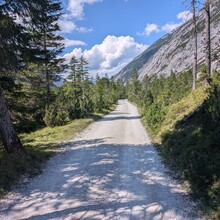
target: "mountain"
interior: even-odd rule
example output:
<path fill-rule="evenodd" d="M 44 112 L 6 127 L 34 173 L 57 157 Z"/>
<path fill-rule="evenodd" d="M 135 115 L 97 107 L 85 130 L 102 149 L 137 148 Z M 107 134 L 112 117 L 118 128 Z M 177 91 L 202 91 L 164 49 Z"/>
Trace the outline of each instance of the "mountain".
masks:
<path fill-rule="evenodd" d="M 117 74 L 114 77 L 115 80 L 121 79 L 125 82 L 130 78 L 134 69 L 138 71 L 139 79 L 142 80 L 145 75 L 149 75 L 154 74 L 159 75 L 163 74 L 168 75 L 172 72 L 178 73 L 187 70 L 191 68 L 193 63 L 193 24 L 191 19 L 170 33 L 161 38 L 149 47 L 141 54 L 133 60 L 127 65 Z M 218 53 L 220 53 L 220 0 L 215 0 L 211 8 L 211 32 L 212 48 L 218 48 Z M 204 33 L 205 23 L 204 12 L 202 9 L 197 15 L 198 43 L 198 64 L 201 65 L 204 63 L 205 51 L 205 31 Z M 212 61 L 212 70 L 220 70 L 220 64 L 218 60 Z"/>

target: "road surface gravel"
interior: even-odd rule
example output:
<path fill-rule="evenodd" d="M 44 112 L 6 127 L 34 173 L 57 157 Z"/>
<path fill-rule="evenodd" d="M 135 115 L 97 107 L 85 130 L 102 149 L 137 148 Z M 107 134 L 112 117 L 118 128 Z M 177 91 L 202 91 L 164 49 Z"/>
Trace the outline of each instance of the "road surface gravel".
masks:
<path fill-rule="evenodd" d="M 116 109 L 102 119 L 93 123 L 75 139 L 67 143 L 63 144 L 63 151 L 52 158 L 46 166 L 42 174 L 24 183 L 15 189 L 10 193 L 0 203 L 0 220 L 46 220 L 51 219 L 68 220 L 77 219 L 100 220 L 112 220 L 116 219 L 129 220 L 159 220 L 163 219 L 168 220 L 202 219 L 198 214 L 196 205 L 178 183 L 169 176 L 158 155 L 151 143 L 140 120 L 140 116 L 136 107 L 125 100 L 120 100 Z"/>

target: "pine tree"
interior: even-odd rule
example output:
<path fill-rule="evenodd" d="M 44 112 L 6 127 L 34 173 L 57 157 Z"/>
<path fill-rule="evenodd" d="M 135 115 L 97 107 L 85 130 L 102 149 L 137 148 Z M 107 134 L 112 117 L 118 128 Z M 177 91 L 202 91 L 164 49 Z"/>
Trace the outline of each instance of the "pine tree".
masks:
<path fill-rule="evenodd" d="M 45 0 L 41 6 L 40 5 L 38 16 L 33 18 L 32 21 L 35 25 L 29 27 L 34 41 L 33 44 L 36 49 L 40 49 L 41 53 L 38 57 L 38 63 L 41 67 L 43 75 L 45 79 L 46 99 L 46 103 L 49 104 L 51 100 L 51 85 L 52 83 L 60 80 L 61 78 L 60 74 L 64 71 L 65 66 L 63 63 L 64 59 L 56 57 L 62 52 L 64 44 L 62 42 L 63 38 L 57 33 L 60 29 L 58 25 L 58 21 L 61 15 L 61 2 L 54 0 Z"/>
<path fill-rule="evenodd" d="M 30 48 L 31 37 L 24 26 L 15 22 L 15 16 L 18 15 L 22 18 L 28 13 L 36 16 L 37 4 L 32 1 L 22 1 L 16 0 L 12 1 L 8 1 L 4 0 L 6 1 L 1 1 L 0 10 L 0 43 L 1 47 L 0 60 L 0 77 L 1 81 L 0 90 L 0 132 L 4 147 L 8 153 L 17 152 L 24 155 L 25 151 L 20 141 L 16 131 L 12 123 L 4 93 L 3 88 L 9 78 L 12 81 L 20 77 L 20 70 L 23 69 L 28 61 L 33 58 L 32 53 L 33 52 Z M 36 10 L 34 11 L 34 7 Z"/>
<path fill-rule="evenodd" d="M 60 64 L 60 59 L 56 59 L 57 55 L 61 50 L 61 45 L 60 41 L 63 38 L 54 34 L 59 28 L 56 21 L 59 20 L 61 7 L 59 2 L 50 0 L 47 1 L 43 0 L 34 1 L 36 0 L 17 0 L 9 1 L 3 0 L 0 5 L 0 43 L 1 47 L 0 60 L 0 77 L 1 81 L 0 90 L 0 130 L 2 141 L 7 152 L 18 152 L 25 155 L 25 151 L 13 126 L 8 108 L 7 101 L 5 97 L 4 86 L 7 83 L 5 79 L 15 80 L 19 80 L 24 77 L 21 73 L 25 68 L 25 67 L 31 63 L 37 63 L 44 67 L 48 97 L 50 92 L 50 82 L 57 79 L 56 73 L 60 72 L 62 68 Z M 20 23 L 16 21 L 17 15 L 21 21 Z M 27 80 L 25 77 L 23 80 Z"/>
<path fill-rule="evenodd" d="M 88 66 L 87 68 L 88 63 L 86 59 L 82 56 L 78 59 L 77 60 L 75 56 L 73 56 L 70 61 L 69 66 L 69 74 L 66 81 L 64 86 L 66 91 L 67 97 L 68 97 L 69 115 L 71 119 L 83 117 L 87 116 L 88 114 L 92 112 L 93 108 L 91 97 L 92 97 L 91 91 L 92 92 L 91 86 L 92 84 L 89 79 L 88 76 Z"/>
<path fill-rule="evenodd" d="M 81 56 L 78 61 L 77 68 L 77 82 L 79 87 L 79 91 L 78 96 L 79 94 L 80 112 L 80 117 L 84 117 L 86 116 L 88 112 L 87 111 L 87 107 L 86 105 L 88 100 L 88 96 L 86 94 L 86 88 L 88 85 L 88 62 L 84 56 Z"/>
<path fill-rule="evenodd" d="M 81 56 L 79 59 L 79 61 L 77 65 L 77 74 L 78 76 L 81 80 L 80 84 L 81 83 L 82 95 L 84 98 L 85 92 L 84 84 L 87 78 L 88 74 L 88 66 L 87 68 L 88 62 L 84 56 Z"/>
<path fill-rule="evenodd" d="M 75 56 L 72 56 L 71 61 L 70 59 L 69 67 L 70 73 L 67 78 L 69 81 L 73 82 L 73 84 L 75 84 L 77 76 L 77 67 L 78 61 Z"/>
<path fill-rule="evenodd" d="M 24 155 L 26 154 L 25 150 L 22 145 L 20 140 L 14 127 L 12 123 L 10 115 L 8 109 L 7 104 L 4 93 L 1 85 L 0 88 L 0 133 L 2 138 L 3 144 L 5 148 L 8 153 L 16 152 L 21 154 Z"/>
<path fill-rule="evenodd" d="M 79 100 L 80 86 L 80 80 L 77 74 L 77 69 L 78 61 L 75 56 L 73 56 L 70 61 L 68 68 L 70 72 L 64 85 L 64 86 L 66 90 L 66 94 L 68 101 L 68 106 L 69 116 L 71 119 L 78 118 L 80 115 L 80 104 Z"/>

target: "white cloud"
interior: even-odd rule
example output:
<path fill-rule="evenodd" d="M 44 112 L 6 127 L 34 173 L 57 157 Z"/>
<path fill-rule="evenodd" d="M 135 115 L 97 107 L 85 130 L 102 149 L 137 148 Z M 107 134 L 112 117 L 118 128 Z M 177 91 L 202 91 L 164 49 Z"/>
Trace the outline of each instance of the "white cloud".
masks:
<path fill-rule="evenodd" d="M 169 22 L 162 26 L 161 30 L 163 31 L 170 32 L 178 27 L 184 23 L 192 18 L 192 13 L 188 10 L 186 11 L 184 11 L 177 14 L 177 17 L 180 21 L 181 19 L 181 21 L 177 23 L 171 22 Z"/>
<path fill-rule="evenodd" d="M 191 13 L 188 9 L 187 11 L 185 11 L 178 13 L 177 18 L 181 20 L 183 21 L 181 22 L 185 22 L 191 19 L 193 15 L 192 12 Z"/>
<path fill-rule="evenodd" d="M 169 22 L 165 24 L 160 27 L 156 24 L 152 23 L 148 23 L 145 28 L 143 32 L 141 33 L 137 32 L 139 33 L 136 34 L 144 36 L 148 36 L 155 32 L 158 33 L 163 31 L 168 32 L 168 33 L 172 31 L 181 25 L 185 22 L 191 19 L 192 18 L 192 14 L 191 12 L 187 10 L 188 11 L 184 11 L 177 14 L 177 19 L 181 20 L 180 21 L 176 23 L 172 22 Z"/>
<path fill-rule="evenodd" d="M 77 27 L 77 31 L 81 33 L 88 33 L 93 31 L 93 28 L 81 27 Z"/>
<path fill-rule="evenodd" d="M 160 31 L 158 25 L 153 23 L 147 23 L 147 24 L 143 32 L 141 33 L 137 32 L 139 33 L 136 34 L 144 36 L 148 36 L 152 33 L 155 32 L 159 32 Z"/>
<path fill-rule="evenodd" d="M 78 46 L 85 46 L 86 45 L 85 42 L 78 40 L 73 40 L 65 38 L 64 38 L 63 42 L 65 47 Z"/>
<path fill-rule="evenodd" d="M 74 31 L 76 31 L 82 33 L 88 33 L 93 31 L 93 28 L 82 27 L 78 27 L 74 22 L 74 21 L 70 19 L 72 18 L 67 15 L 66 17 L 60 19 L 58 22 L 59 25 L 61 30 L 61 33 L 70 33 Z"/>
<path fill-rule="evenodd" d="M 135 42 L 134 38 L 127 36 L 122 36 L 118 37 L 114 36 L 107 36 L 101 44 L 94 45 L 90 50 L 86 50 L 84 51 L 80 48 L 76 48 L 70 53 L 63 56 L 68 60 L 73 56 L 79 57 L 82 55 L 88 60 L 91 74 L 95 74 L 98 73 L 102 75 L 108 74 L 111 75 L 116 73 L 121 70 L 121 68 L 142 52 L 147 48 L 147 46 L 139 43 Z"/>
<path fill-rule="evenodd" d="M 62 33 L 70 33 L 75 30 L 77 29 L 77 27 L 73 21 L 63 18 L 59 20 L 58 23 L 60 27 Z"/>
<path fill-rule="evenodd" d="M 58 23 L 61 29 L 61 32 L 64 33 L 70 33 L 74 31 L 77 31 L 81 33 L 85 33 L 92 32 L 93 30 L 93 28 L 83 27 L 78 27 L 75 23 L 76 20 L 78 19 L 82 19 L 84 14 L 84 8 L 85 4 L 92 4 L 97 2 L 101 2 L 103 0 L 69 0 L 68 3 L 67 10 L 68 12 L 62 16 Z"/>
<path fill-rule="evenodd" d="M 103 0 L 69 0 L 68 5 L 68 9 L 71 13 L 73 17 L 78 18 L 79 18 L 79 19 L 83 17 L 84 13 L 84 5 L 87 4 L 92 4 L 97 2 L 101 2 Z"/>
<path fill-rule="evenodd" d="M 161 27 L 161 30 L 169 33 L 170 32 L 178 27 L 183 23 L 181 22 L 177 23 L 169 22 L 171 23 L 167 23 Z"/>

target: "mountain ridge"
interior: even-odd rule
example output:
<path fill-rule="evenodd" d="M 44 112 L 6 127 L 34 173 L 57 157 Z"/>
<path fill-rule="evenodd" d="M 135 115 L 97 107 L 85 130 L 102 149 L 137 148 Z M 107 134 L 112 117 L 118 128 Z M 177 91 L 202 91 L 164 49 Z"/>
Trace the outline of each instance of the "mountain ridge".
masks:
<path fill-rule="evenodd" d="M 192 65 L 193 59 L 193 40 L 192 33 L 193 29 L 192 18 L 171 32 L 165 35 L 150 46 L 143 52 L 135 58 L 128 64 L 117 74 L 114 77 L 115 81 L 120 79 L 125 82 L 130 79 L 133 71 L 136 70 L 138 73 L 139 79 L 142 80 L 146 75 L 150 75 L 154 74 L 159 75 L 168 75 L 172 72 L 179 73 L 190 69 Z M 211 8 L 211 28 L 212 44 L 212 48 L 215 48 L 216 45 L 220 47 L 220 0 L 216 0 L 213 4 Z M 197 15 L 198 43 L 198 64 L 201 65 L 204 63 L 205 51 L 205 35 L 204 30 L 205 26 L 204 19 L 204 14 L 203 10 L 200 10 Z M 215 60 L 217 61 L 212 62 L 212 70 L 220 70 L 219 60 Z"/>

